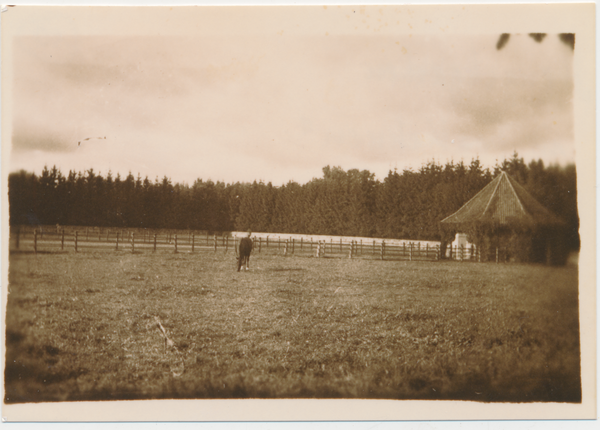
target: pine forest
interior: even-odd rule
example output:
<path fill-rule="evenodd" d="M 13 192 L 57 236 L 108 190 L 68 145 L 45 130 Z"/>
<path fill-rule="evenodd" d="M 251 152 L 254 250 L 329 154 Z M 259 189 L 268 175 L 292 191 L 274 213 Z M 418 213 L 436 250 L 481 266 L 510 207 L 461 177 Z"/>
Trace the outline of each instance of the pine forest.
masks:
<path fill-rule="evenodd" d="M 513 177 L 543 205 L 567 223 L 569 235 L 567 246 L 573 251 L 579 248 L 578 220 L 575 165 L 547 166 L 540 160 L 527 163 L 515 153 L 511 158 L 486 169 L 477 158 L 468 164 L 449 162 L 444 165 L 431 161 L 426 163 L 418 170 L 391 171 L 381 182 L 370 171 L 327 166 L 323 168 L 323 176 L 302 184 L 291 181 L 281 187 L 261 182 L 227 184 L 198 178 L 193 185 L 174 183 L 168 178 L 151 180 L 129 173 L 127 177 L 96 174 L 92 168 L 83 173 L 71 171 L 65 176 L 59 169 L 45 167 L 40 176 L 24 171 L 9 174 L 9 203 L 10 225 L 60 225 L 199 230 L 213 232 L 244 231 L 313 234 L 428 240 L 440 240 L 439 221 L 455 212 L 503 170 Z"/>

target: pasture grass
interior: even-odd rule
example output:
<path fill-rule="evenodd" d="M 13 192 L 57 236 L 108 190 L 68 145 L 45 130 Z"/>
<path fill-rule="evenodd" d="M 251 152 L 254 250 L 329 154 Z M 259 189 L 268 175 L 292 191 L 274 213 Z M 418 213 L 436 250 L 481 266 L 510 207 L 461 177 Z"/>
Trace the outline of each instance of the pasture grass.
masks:
<path fill-rule="evenodd" d="M 237 272 L 233 254 L 92 252 L 43 254 L 11 253 L 10 258 L 6 337 L 5 403 L 56 401 L 179 398 L 326 398 L 457 399 L 487 402 L 581 402 L 577 268 L 529 265 L 444 262 L 409 262 L 260 255 L 252 255 L 249 272 Z M 167 346 L 155 318 L 160 321 L 175 346 Z"/>

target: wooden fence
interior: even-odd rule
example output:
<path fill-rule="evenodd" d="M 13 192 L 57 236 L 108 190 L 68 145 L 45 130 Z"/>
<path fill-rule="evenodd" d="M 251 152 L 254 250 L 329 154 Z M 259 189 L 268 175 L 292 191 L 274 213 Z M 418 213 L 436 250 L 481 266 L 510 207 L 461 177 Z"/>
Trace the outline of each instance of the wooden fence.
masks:
<path fill-rule="evenodd" d="M 16 227 L 11 228 L 9 246 L 10 251 L 17 250 L 39 252 L 70 251 L 105 250 L 140 252 L 172 251 L 177 252 L 192 252 L 206 250 L 232 250 L 235 242 L 233 238 L 223 235 L 214 235 L 196 231 L 125 229 L 86 227 L 44 228 Z"/>
<path fill-rule="evenodd" d="M 45 228 L 19 227 L 11 228 L 9 245 L 10 251 L 41 252 L 75 252 L 98 251 L 129 252 L 133 253 L 152 252 L 194 253 L 209 252 L 231 253 L 236 254 L 240 236 L 227 233 L 218 235 L 200 231 L 174 230 L 123 229 L 88 227 Z M 322 258 L 354 258 L 388 260 L 421 261 L 436 261 L 442 258 L 439 245 L 433 245 L 428 242 L 392 241 L 388 242 L 383 239 L 355 240 L 350 237 L 329 237 L 329 240 L 317 240 L 313 238 L 278 235 L 270 235 L 266 237 L 253 237 L 255 255 L 260 254 L 290 256 L 310 256 Z M 484 261 L 479 251 L 474 246 L 469 248 L 457 247 L 447 249 L 447 258 L 462 261 Z M 502 261 L 502 250 L 496 250 L 496 262 Z M 485 261 L 490 261 L 489 256 Z"/>

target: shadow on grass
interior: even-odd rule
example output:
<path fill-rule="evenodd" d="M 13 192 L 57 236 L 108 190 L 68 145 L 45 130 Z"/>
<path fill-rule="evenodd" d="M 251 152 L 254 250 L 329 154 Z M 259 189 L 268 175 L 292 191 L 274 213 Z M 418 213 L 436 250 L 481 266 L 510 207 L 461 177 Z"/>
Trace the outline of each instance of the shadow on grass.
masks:
<path fill-rule="evenodd" d="M 289 268 L 277 267 L 279 268 L 274 268 L 269 271 L 278 272 L 296 271 L 299 272 L 306 271 L 306 269 L 302 268 Z"/>
<path fill-rule="evenodd" d="M 23 255 L 44 254 L 65 254 L 69 253 L 68 251 L 64 250 L 38 250 L 37 252 L 33 250 L 22 250 L 19 249 L 15 250 L 10 250 L 9 253 L 11 255 Z"/>

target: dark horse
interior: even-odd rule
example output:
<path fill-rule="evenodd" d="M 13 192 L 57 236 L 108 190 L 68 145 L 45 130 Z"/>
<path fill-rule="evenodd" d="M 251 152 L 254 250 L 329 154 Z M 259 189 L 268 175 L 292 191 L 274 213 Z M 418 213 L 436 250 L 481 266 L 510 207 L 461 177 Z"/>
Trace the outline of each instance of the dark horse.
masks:
<path fill-rule="evenodd" d="M 246 270 L 249 270 L 249 261 L 253 246 L 253 242 L 250 238 L 246 237 L 241 239 L 239 246 L 238 269 L 238 273 L 243 265 L 246 264 Z"/>

